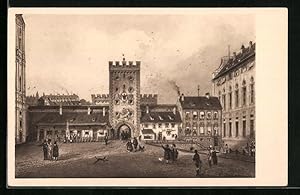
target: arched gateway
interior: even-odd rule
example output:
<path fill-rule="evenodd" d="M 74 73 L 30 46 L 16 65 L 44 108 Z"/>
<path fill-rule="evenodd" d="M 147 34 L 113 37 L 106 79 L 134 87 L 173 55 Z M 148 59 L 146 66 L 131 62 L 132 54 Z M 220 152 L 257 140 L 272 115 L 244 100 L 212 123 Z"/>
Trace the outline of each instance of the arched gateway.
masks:
<path fill-rule="evenodd" d="M 133 125 L 131 125 L 127 123 L 121 123 L 117 125 L 116 128 L 116 138 L 119 139 L 121 138 L 121 134 L 122 132 L 126 134 L 128 137 L 132 137 L 133 136 L 133 132 L 134 130 L 132 126 Z"/>

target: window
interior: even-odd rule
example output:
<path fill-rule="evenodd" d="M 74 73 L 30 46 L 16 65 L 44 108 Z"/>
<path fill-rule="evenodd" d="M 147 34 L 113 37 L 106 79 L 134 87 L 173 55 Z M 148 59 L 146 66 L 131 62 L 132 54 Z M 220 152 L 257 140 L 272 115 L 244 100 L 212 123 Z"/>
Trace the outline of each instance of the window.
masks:
<path fill-rule="evenodd" d="M 207 119 L 211 119 L 211 112 L 207 112 Z"/>
<path fill-rule="evenodd" d="M 20 120 L 20 128 L 22 128 L 22 120 Z"/>
<path fill-rule="evenodd" d="M 253 103 L 254 103 L 254 80 L 252 76 L 251 80 L 250 89 L 250 102 Z"/>
<path fill-rule="evenodd" d="M 211 135 L 211 129 L 212 131 L 211 127 L 211 124 L 209 122 L 207 125 L 207 134 L 210 135 Z"/>
<path fill-rule="evenodd" d="M 229 109 L 232 109 L 232 92 L 230 92 L 229 95 Z"/>
<path fill-rule="evenodd" d="M 232 137 L 232 124 L 233 123 L 229 122 L 229 137 Z"/>
<path fill-rule="evenodd" d="M 222 100 L 223 98 L 223 110 L 226 110 L 226 95 L 224 93 Z"/>
<path fill-rule="evenodd" d="M 213 133 L 216 137 L 218 134 L 218 125 L 219 124 L 215 123 L 213 129 L 214 133 Z"/>
<path fill-rule="evenodd" d="M 175 123 L 171 123 L 171 127 L 174 128 L 175 127 Z"/>
<path fill-rule="evenodd" d="M 200 119 L 204 119 L 205 118 L 205 114 L 202 110 L 200 113 Z"/>
<path fill-rule="evenodd" d="M 185 118 L 188 119 L 189 119 L 189 114 L 191 113 L 187 112 L 185 114 Z"/>
<path fill-rule="evenodd" d="M 153 124 L 153 129 L 156 129 L 156 124 Z"/>
<path fill-rule="evenodd" d="M 159 122 L 158 127 L 161 128 L 162 126 L 161 122 L 160 124 Z"/>
<path fill-rule="evenodd" d="M 226 137 L 226 123 L 224 123 L 223 126 L 223 137 Z"/>
<path fill-rule="evenodd" d="M 169 128 L 169 123 L 165 123 L 165 127 L 168 128 Z"/>
<path fill-rule="evenodd" d="M 243 83 L 242 94 L 243 94 L 242 101 L 242 105 L 245 106 L 246 104 L 246 83 L 244 79 Z"/>
<path fill-rule="evenodd" d="M 148 128 L 148 124 L 144 124 L 144 127 L 147 128 Z"/>
<path fill-rule="evenodd" d="M 115 104 L 117 105 L 121 102 L 119 100 L 115 100 Z"/>
<path fill-rule="evenodd" d="M 193 114 L 193 120 L 197 120 L 198 116 L 198 112 L 196 111 L 194 111 Z"/>
<path fill-rule="evenodd" d="M 252 120 L 254 119 L 250 120 L 250 137 L 253 138 L 254 136 L 254 120 Z"/>
<path fill-rule="evenodd" d="M 221 101 L 221 91 L 218 92 L 219 101 Z"/>
<path fill-rule="evenodd" d="M 235 106 L 236 108 L 239 107 L 239 92 L 238 88 L 235 92 Z"/>
<path fill-rule="evenodd" d="M 246 120 L 244 120 L 243 123 L 243 137 L 246 137 Z"/>
<path fill-rule="evenodd" d="M 200 128 L 199 126 L 200 132 L 201 133 L 199 134 L 204 135 L 204 123 L 200 123 Z"/>
<path fill-rule="evenodd" d="M 218 119 L 218 112 L 214 112 L 214 119 Z"/>
<path fill-rule="evenodd" d="M 237 120 L 235 125 L 236 127 L 236 135 L 234 136 L 238 137 L 239 133 L 239 122 Z"/>

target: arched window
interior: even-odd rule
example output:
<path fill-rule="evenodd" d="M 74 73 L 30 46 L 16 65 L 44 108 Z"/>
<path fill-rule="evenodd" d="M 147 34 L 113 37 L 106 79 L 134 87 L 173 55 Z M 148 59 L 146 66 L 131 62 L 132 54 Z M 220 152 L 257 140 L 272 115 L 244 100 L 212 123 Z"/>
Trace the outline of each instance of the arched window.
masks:
<path fill-rule="evenodd" d="M 246 90 L 246 81 L 244 80 L 243 79 L 242 86 L 243 84 L 242 89 L 242 96 L 243 94 L 242 99 L 242 105 L 245 106 L 246 104 L 247 91 Z"/>
<path fill-rule="evenodd" d="M 255 78 L 251 77 L 250 82 L 250 103 L 253 104 L 254 102 L 254 79 Z"/>
<path fill-rule="evenodd" d="M 232 107 L 232 88 L 233 87 L 229 86 L 229 109 L 233 108 Z"/>
<path fill-rule="evenodd" d="M 236 84 L 235 87 L 235 106 L 236 108 L 239 107 L 239 93 L 238 84 Z"/>
<path fill-rule="evenodd" d="M 223 88 L 223 94 L 222 98 L 223 102 L 222 100 L 223 108 L 225 111 L 226 109 L 226 99 L 225 88 Z"/>

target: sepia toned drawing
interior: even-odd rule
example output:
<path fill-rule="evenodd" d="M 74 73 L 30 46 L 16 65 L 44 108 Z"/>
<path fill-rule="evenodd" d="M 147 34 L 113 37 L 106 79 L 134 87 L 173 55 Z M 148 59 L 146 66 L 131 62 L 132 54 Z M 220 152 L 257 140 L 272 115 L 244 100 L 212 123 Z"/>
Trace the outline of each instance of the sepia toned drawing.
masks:
<path fill-rule="evenodd" d="M 15 95 L 15 178 L 255 178 L 256 147 L 255 76 L 256 46 L 254 17 L 250 14 L 228 14 L 216 16 L 215 14 L 191 15 L 136 15 L 132 14 L 116 15 L 85 15 L 23 14 L 15 14 Z"/>

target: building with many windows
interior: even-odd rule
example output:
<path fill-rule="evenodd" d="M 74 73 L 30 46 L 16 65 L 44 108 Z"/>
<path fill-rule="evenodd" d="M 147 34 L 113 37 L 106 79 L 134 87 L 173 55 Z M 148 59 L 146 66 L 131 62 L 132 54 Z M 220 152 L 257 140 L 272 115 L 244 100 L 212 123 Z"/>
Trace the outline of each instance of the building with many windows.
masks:
<path fill-rule="evenodd" d="M 213 95 L 218 97 L 221 103 L 223 112 L 222 125 L 222 138 L 225 144 L 226 143 L 232 148 L 237 147 L 255 139 L 255 44 L 250 41 L 248 47 L 241 45 L 241 50 L 237 53 L 233 51 L 233 56 L 226 56 L 222 58 L 220 67 L 213 73 L 212 86 L 213 84 L 212 91 Z"/>
<path fill-rule="evenodd" d="M 15 142 L 16 144 L 23 143 L 26 141 L 26 133 L 27 135 L 26 126 L 26 82 L 25 75 L 26 77 L 25 70 L 26 66 L 24 65 L 26 64 L 25 57 L 25 23 L 21 14 L 17 14 L 15 15 L 16 23 L 16 57 L 15 61 L 16 65 L 16 70 L 15 75 L 16 77 L 15 82 L 15 106 L 16 104 L 15 111 L 16 120 L 15 127 Z"/>
<path fill-rule="evenodd" d="M 221 136 L 221 124 L 222 108 L 219 101 L 218 97 L 213 97 L 208 93 L 204 96 L 184 96 L 183 94 L 179 97 L 178 104 L 178 108 L 181 115 L 182 121 L 182 128 L 179 132 L 179 138 L 185 140 L 192 140 L 197 142 L 205 146 L 213 145 L 215 146 L 219 145 Z"/>

